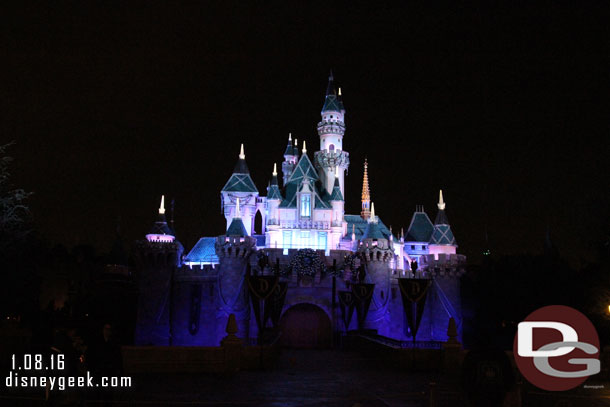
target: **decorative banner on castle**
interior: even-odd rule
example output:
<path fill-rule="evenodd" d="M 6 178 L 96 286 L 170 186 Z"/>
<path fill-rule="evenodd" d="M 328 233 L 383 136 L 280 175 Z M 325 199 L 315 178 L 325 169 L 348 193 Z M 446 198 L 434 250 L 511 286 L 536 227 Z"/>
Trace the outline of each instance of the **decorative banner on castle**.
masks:
<path fill-rule="evenodd" d="M 338 291 L 339 302 L 343 321 L 344 322 L 346 331 L 348 330 L 353 314 L 355 306 L 355 297 L 351 291 Z"/>
<path fill-rule="evenodd" d="M 264 309 L 263 326 L 265 325 L 270 317 L 274 328 L 278 328 L 279 321 L 281 314 L 282 309 L 285 301 L 287 289 L 287 282 L 278 282 L 278 283 L 272 293 L 268 298 L 264 300 Z"/>
<path fill-rule="evenodd" d="M 189 313 L 189 327 L 188 327 L 190 335 L 194 335 L 198 332 L 199 326 L 201 306 L 202 287 L 199 283 L 191 286 L 191 291 Z"/>
<path fill-rule="evenodd" d="M 352 292 L 354 296 L 355 304 L 358 320 L 358 325 L 359 329 L 362 329 L 368 312 L 371 300 L 374 290 L 375 284 L 357 283 L 352 285 Z"/>
<path fill-rule="evenodd" d="M 400 278 L 398 279 L 404 310 L 406 315 L 410 330 L 413 336 L 413 341 L 415 341 L 416 335 L 420 324 L 424 309 L 427 293 L 428 290 L 431 284 L 431 280 L 427 279 L 420 279 Z"/>
<path fill-rule="evenodd" d="M 273 293 L 276 288 L 279 284 L 279 276 L 256 276 L 248 275 L 247 279 L 252 305 L 255 315 L 258 328 L 261 333 L 264 328 L 268 315 L 268 311 L 265 309 L 266 301 Z M 261 308 L 263 308 L 262 313 Z"/>

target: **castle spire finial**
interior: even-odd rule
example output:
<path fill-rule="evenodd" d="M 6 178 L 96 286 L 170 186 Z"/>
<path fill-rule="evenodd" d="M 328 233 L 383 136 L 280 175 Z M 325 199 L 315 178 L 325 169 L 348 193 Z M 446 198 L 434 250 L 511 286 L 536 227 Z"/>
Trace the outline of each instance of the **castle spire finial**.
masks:
<path fill-rule="evenodd" d="M 159 209 L 159 214 L 164 215 L 165 213 L 164 196 L 162 194 L 161 201 Z"/>
<path fill-rule="evenodd" d="M 377 216 L 376 218 L 374 204 L 375 203 L 371 202 L 371 206 L 370 217 L 369 222 L 373 223 L 377 223 L 378 221 Z"/>
<path fill-rule="evenodd" d="M 303 154 L 307 153 L 306 145 L 306 141 L 304 139 L 303 143 L 303 147 L 302 152 Z"/>
<path fill-rule="evenodd" d="M 289 133 L 289 139 L 288 139 L 290 143 L 292 140 L 291 133 Z"/>
<path fill-rule="evenodd" d="M 339 87 L 338 90 L 338 96 L 342 96 L 341 87 Z"/>
<path fill-rule="evenodd" d="M 240 202 L 239 198 L 236 198 L 236 204 L 235 213 L 234 217 L 236 218 L 240 218 L 241 217 L 240 206 Z"/>
<path fill-rule="evenodd" d="M 440 210 L 444 210 L 446 205 L 444 202 L 443 197 L 442 189 L 440 190 L 439 191 L 439 202 L 437 205 L 439 209 Z"/>
<path fill-rule="evenodd" d="M 245 159 L 244 146 L 243 142 L 241 145 L 239 157 L 241 159 Z"/>
<path fill-rule="evenodd" d="M 272 175 L 275 176 L 277 176 L 277 165 L 278 164 L 274 163 L 273 171 Z"/>
<path fill-rule="evenodd" d="M 362 202 L 362 208 L 361 215 L 363 219 L 367 219 L 371 216 L 370 207 L 370 193 L 368 177 L 368 163 L 365 157 L 364 166 L 364 172 L 363 179 L 362 194 L 361 198 Z"/>
<path fill-rule="evenodd" d="M 295 138 L 294 142 L 294 146 L 297 147 L 298 147 L 298 139 Z"/>

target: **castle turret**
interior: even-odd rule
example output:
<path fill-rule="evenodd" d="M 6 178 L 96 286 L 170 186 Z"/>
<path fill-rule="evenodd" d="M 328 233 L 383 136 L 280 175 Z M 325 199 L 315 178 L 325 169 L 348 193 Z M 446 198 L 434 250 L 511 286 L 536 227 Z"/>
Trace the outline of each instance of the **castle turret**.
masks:
<path fill-rule="evenodd" d="M 280 241 L 279 220 L 279 206 L 283 199 L 278 183 L 277 170 L 277 165 L 274 163 L 272 178 L 268 188 L 267 196 L 268 210 L 266 229 L 265 233 L 266 237 L 266 247 L 278 247 Z M 292 150 L 292 146 L 290 145 L 290 149 Z"/>
<path fill-rule="evenodd" d="M 136 272 L 139 293 L 138 298 L 138 312 L 135 339 L 135 343 L 139 345 L 170 345 L 170 314 L 171 290 L 168 289 L 171 285 L 173 275 L 179 267 L 183 249 L 182 245 L 176 240 L 165 218 L 164 196 L 162 197 L 157 219 L 153 226 L 152 231 L 146 235 L 146 240 L 137 241 L 135 250 Z"/>
<path fill-rule="evenodd" d="M 390 289 L 390 264 L 393 259 L 393 249 L 392 242 L 384 235 L 379 226 L 378 219 L 375 214 L 374 208 L 374 204 L 371 204 L 371 215 L 369 219 L 364 233 L 360 240 L 358 250 L 366 268 L 366 282 L 375 284 L 373 296 L 364 327 L 371 329 L 377 329 L 380 334 L 385 335 L 390 334 L 387 331 L 389 325 L 388 302 L 391 296 Z"/>
<path fill-rule="evenodd" d="M 429 246 L 429 255 L 420 256 L 420 267 L 425 270 L 427 275 L 434 279 L 433 292 L 437 292 L 430 306 L 434 318 L 434 324 L 431 334 L 433 340 L 444 340 L 446 335 L 442 327 L 447 325 L 450 318 L 455 319 L 460 337 L 462 331 L 460 281 L 460 277 L 464 274 L 466 266 L 466 256 L 456 254 L 457 244 L 453 234 L 445 211 L 446 205 L 443 199 L 442 189 L 439 193 L 438 212 L 434 224 L 434 228 Z"/>
<path fill-rule="evenodd" d="M 295 145 L 293 145 L 292 140 L 291 133 L 289 133 L 288 143 L 286 149 L 284 153 L 284 162 L 282 163 L 282 167 L 283 185 L 285 186 L 289 179 L 297 163 L 298 159 L 298 149 L 295 154 Z"/>
<path fill-rule="evenodd" d="M 368 163 L 365 157 L 364 167 L 363 184 L 362 189 L 361 200 L 362 204 L 361 217 L 364 219 L 368 219 L 370 216 L 370 193 L 368 177 Z"/>
<path fill-rule="evenodd" d="M 254 231 L 254 219 L 257 208 L 257 200 L 259 193 L 250 175 L 245 159 L 244 145 L 242 143 L 238 161 L 231 176 L 221 191 L 221 201 L 222 207 L 226 220 L 228 229 L 235 215 L 236 205 L 236 200 L 239 199 L 241 206 L 241 213 L 240 217 L 249 235 L 252 235 Z"/>
<path fill-rule="evenodd" d="M 246 278 L 247 264 L 250 256 L 256 249 L 256 239 L 248 235 L 240 214 L 240 202 L 238 197 L 236 201 L 235 213 L 225 235 L 218 236 L 215 245 L 215 250 L 220 262 L 219 266 L 217 288 L 218 286 L 217 307 L 217 321 L 216 326 L 218 330 L 217 335 L 218 341 L 225 335 L 221 327 L 225 326 L 230 314 L 235 314 L 239 331 L 237 336 L 244 339 L 248 338 L 248 331 L 250 316 L 250 308 Z"/>
<path fill-rule="evenodd" d="M 434 230 L 434 226 L 424 209 L 423 205 L 417 205 L 408 228 L 407 233 L 404 239 L 404 251 L 409 257 L 409 261 L 418 261 L 419 257 L 429 254 L 429 244 Z"/>
<path fill-rule="evenodd" d="M 344 175 L 349 165 L 349 154 L 343 150 L 342 143 L 345 132 L 345 124 L 344 120 L 345 110 L 341 98 L 340 91 L 338 95 L 334 85 L 334 78 L 331 70 L 324 104 L 321 113 L 321 120 L 318 124 L 318 133 L 320 137 L 320 151 L 316 152 L 314 158 L 315 164 L 319 173 L 319 177 L 328 194 L 332 194 L 335 176 L 335 168 L 339 167 L 339 182 L 342 195 L 345 196 L 344 181 Z"/>
<path fill-rule="evenodd" d="M 337 166 L 336 171 L 333 189 L 329 200 L 332 207 L 331 223 L 332 243 L 333 248 L 339 244 L 341 237 L 346 235 L 347 231 L 347 223 L 344 218 L 344 204 L 345 204 L 343 196 L 341 192 L 338 173 L 339 171 Z"/>
<path fill-rule="evenodd" d="M 445 210 L 446 205 L 443 199 L 443 194 L 441 189 L 439 192 L 439 202 L 437 205 L 439 210 L 434 223 L 434 229 L 430 241 L 429 253 L 432 254 L 437 255 L 441 253 L 450 254 L 456 254 L 457 243 L 451 229 Z"/>
<path fill-rule="evenodd" d="M 170 228 L 166 219 L 165 212 L 164 195 L 162 195 L 157 220 L 154 224 L 152 228 L 150 233 L 146 235 L 146 239 L 150 242 L 173 242 L 175 238 L 174 234 L 171 228 Z"/>

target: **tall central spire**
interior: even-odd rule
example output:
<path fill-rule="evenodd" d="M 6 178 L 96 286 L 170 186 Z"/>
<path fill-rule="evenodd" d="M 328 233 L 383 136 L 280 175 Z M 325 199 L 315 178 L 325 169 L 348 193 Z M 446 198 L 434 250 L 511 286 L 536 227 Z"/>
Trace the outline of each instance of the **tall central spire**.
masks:
<path fill-rule="evenodd" d="M 371 216 L 370 205 L 370 193 L 368 175 L 368 163 L 365 157 L 364 167 L 364 171 L 362 193 L 361 199 L 362 201 L 362 207 L 361 216 L 363 219 L 367 219 Z"/>

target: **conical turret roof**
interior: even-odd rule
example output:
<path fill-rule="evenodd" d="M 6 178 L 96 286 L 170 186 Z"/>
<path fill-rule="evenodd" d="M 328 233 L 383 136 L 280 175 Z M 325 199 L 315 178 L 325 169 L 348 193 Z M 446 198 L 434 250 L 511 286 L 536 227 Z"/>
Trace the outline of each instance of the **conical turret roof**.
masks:
<path fill-rule="evenodd" d="M 440 245 L 450 245 L 457 246 L 456 240 L 452 232 L 445 210 L 446 205 L 443 199 L 442 190 L 440 190 L 439 195 L 438 211 L 435 221 L 434 230 L 429 244 Z"/>
<path fill-rule="evenodd" d="M 235 167 L 232 175 L 222 189 L 223 192 L 254 192 L 259 193 L 251 177 L 245 160 L 245 156 L 243 144 L 242 143 L 238 161 Z"/>

